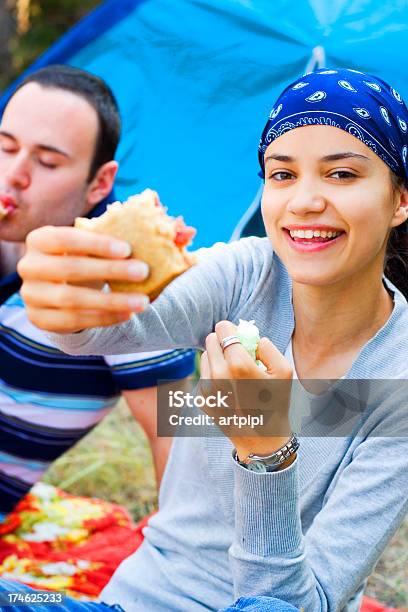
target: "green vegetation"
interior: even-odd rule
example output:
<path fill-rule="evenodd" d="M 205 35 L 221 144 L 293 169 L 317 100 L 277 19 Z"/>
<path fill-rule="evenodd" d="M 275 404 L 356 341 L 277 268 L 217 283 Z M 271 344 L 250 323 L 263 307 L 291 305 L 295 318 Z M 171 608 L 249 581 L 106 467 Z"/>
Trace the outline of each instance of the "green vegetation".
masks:
<path fill-rule="evenodd" d="M 21 25 L 21 16 L 18 11 L 19 0 L 0 0 L 0 19 L 3 31 L 0 35 L 0 42 L 3 48 L 0 54 L 0 89 L 3 89 L 13 80 L 46 49 L 80 19 L 100 4 L 99 0 L 31 0 L 29 4 L 28 13 L 27 31 L 20 34 L 18 30 Z"/>

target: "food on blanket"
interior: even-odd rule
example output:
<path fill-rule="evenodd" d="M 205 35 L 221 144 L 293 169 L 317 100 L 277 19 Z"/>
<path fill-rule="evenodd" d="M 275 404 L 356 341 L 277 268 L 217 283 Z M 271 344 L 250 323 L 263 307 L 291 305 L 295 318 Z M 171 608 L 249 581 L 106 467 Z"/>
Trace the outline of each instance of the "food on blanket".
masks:
<path fill-rule="evenodd" d="M 136 291 L 148 295 L 150 300 L 154 300 L 171 281 L 192 266 L 196 261 L 195 254 L 185 251 L 197 231 L 193 228 L 185 225 L 182 217 L 173 218 L 166 214 L 166 210 L 162 205 L 156 192 L 147 189 L 140 194 L 133 196 L 123 203 L 118 202 L 108 205 L 106 212 L 99 217 L 91 219 L 79 218 L 75 219 L 75 227 L 89 231 L 111 235 L 126 241 L 132 245 L 132 257 L 145 262 L 149 265 L 149 276 L 145 281 L 132 282 L 110 281 L 109 285 L 113 290 L 127 292 Z"/>
<path fill-rule="evenodd" d="M 263 371 L 267 370 L 266 366 L 259 360 L 256 357 L 256 353 L 258 345 L 260 338 L 259 330 L 255 324 L 254 320 L 248 321 L 239 319 L 239 324 L 236 330 L 236 334 L 243 346 L 255 361 L 259 368 Z"/>

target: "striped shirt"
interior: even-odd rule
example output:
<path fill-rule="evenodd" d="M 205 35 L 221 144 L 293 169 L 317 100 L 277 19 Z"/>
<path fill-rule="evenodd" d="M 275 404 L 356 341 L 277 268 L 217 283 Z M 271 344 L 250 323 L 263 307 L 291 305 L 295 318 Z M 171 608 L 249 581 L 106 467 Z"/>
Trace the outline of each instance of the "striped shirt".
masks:
<path fill-rule="evenodd" d="M 22 279 L 15 273 L 0 280 L 0 520 L 42 475 L 52 462 L 91 430 L 115 405 L 122 390 L 132 390 L 155 386 L 159 380 L 184 378 L 194 370 L 194 350 L 171 350 L 102 357 L 74 357 L 66 355 L 54 347 L 43 332 L 29 322 L 24 305 L 19 293 Z"/>

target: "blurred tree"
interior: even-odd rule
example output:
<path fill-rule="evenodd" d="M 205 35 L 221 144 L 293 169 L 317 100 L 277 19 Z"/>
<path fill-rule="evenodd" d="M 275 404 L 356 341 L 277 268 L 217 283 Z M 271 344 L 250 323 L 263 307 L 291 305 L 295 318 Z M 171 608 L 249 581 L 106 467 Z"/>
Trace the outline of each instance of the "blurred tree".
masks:
<path fill-rule="evenodd" d="M 7 4 L 7 0 L 0 0 L 0 88 L 4 80 L 7 80 L 7 75 L 10 69 L 11 63 L 12 62 L 10 46 L 10 41 L 15 31 L 15 22 Z"/>
<path fill-rule="evenodd" d="M 102 0 L 0 0 L 0 89 L 4 89 L 15 78 L 46 49 L 72 26 L 99 4 Z"/>

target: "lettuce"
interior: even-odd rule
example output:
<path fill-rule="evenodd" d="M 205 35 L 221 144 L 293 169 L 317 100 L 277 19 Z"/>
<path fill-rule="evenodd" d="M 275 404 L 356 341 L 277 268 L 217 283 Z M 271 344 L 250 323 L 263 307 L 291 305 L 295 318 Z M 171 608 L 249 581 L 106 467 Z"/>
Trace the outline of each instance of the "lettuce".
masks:
<path fill-rule="evenodd" d="M 263 371 L 267 370 L 266 366 L 259 360 L 256 357 L 256 352 L 260 338 L 259 330 L 255 324 L 254 320 L 248 321 L 243 320 L 239 318 L 239 324 L 236 330 L 236 334 L 243 346 L 249 354 L 255 361 L 259 368 Z"/>

